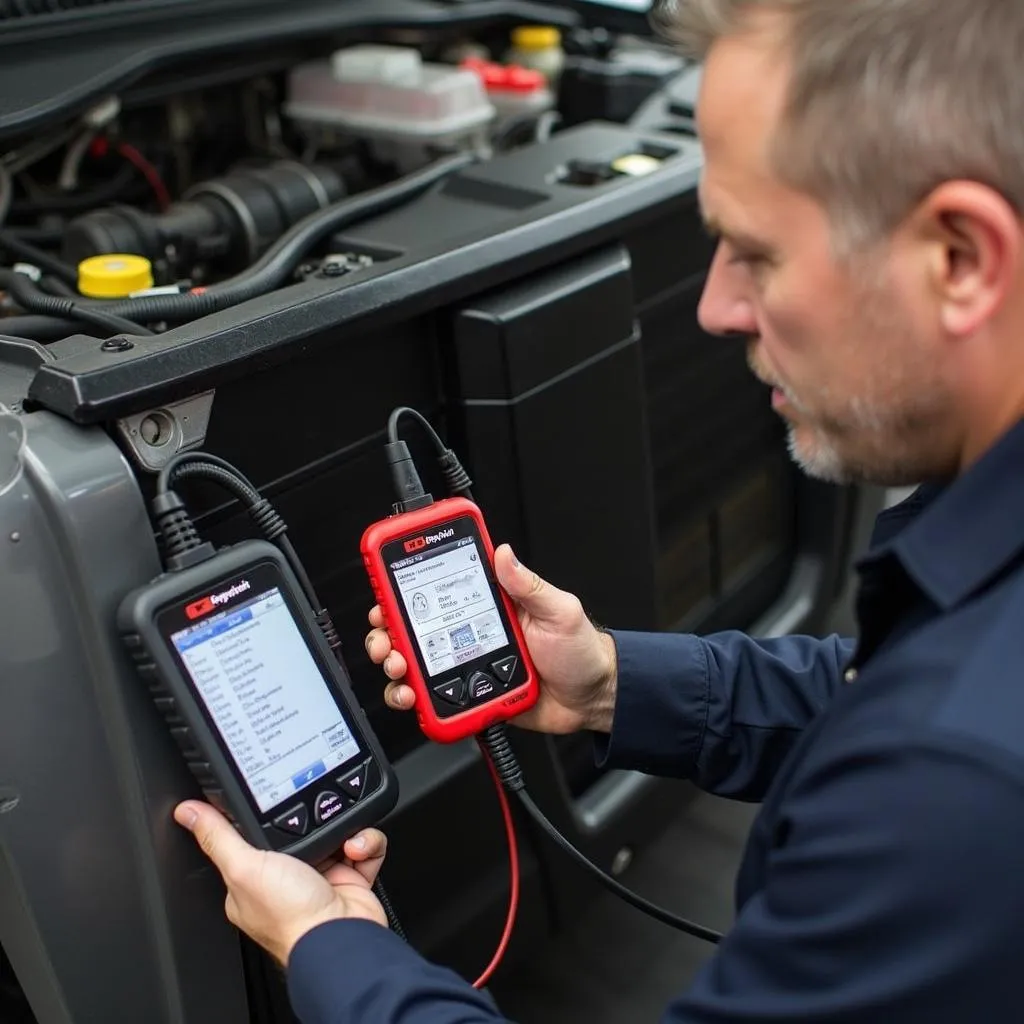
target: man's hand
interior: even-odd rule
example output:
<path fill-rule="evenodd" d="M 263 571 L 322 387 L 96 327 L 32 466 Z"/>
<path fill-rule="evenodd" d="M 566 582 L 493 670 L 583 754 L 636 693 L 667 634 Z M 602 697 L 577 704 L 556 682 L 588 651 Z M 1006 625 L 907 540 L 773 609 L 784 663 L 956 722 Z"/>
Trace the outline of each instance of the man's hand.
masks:
<path fill-rule="evenodd" d="M 382 832 L 370 828 L 347 840 L 342 851 L 345 859 L 329 859 L 314 868 L 291 856 L 254 849 L 215 808 L 202 802 L 186 801 L 175 808 L 175 820 L 194 834 L 200 847 L 220 872 L 228 891 L 225 907 L 228 919 L 285 966 L 298 939 L 321 923 L 340 918 L 360 918 L 387 925 L 384 910 L 370 889 L 386 854 L 386 839 Z"/>
<path fill-rule="evenodd" d="M 541 695 L 534 708 L 512 720 L 518 726 L 552 734 L 566 734 L 585 729 L 609 732 L 613 718 L 616 684 L 616 655 L 613 639 L 597 630 L 588 618 L 578 597 L 555 588 L 519 562 L 506 544 L 495 551 L 495 570 L 498 581 L 515 602 L 529 652 L 540 676 Z M 374 607 L 368 617 L 373 628 L 366 638 L 366 648 L 373 663 L 382 664 L 390 681 L 385 690 L 385 702 L 394 709 L 411 710 L 416 702 L 413 688 L 400 682 L 407 672 L 406 658 L 392 648 L 379 605 Z"/>

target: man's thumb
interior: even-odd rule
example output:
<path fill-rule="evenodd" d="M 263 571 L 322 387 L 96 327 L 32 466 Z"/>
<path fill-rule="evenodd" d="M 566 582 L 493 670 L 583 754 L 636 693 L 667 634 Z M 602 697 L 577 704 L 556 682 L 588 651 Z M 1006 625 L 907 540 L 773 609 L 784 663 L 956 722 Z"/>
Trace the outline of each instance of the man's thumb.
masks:
<path fill-rule="evenodd" d="M 535 618 L 553 618 L 562 610 L 560 602 L 565 595 L 543 579 L 535 572 L 522 565 L 515 556 L 510 546 L 506 544 L 498 547 L 495 552 L 495 571 L 498 582 L 513 599 Z"/>
<path fill-rule="evenodd" d="M 178 805 L 174 812 L 175 821 L 193 833 L 201 849 L 223 874 L 238 866 L 239 859 L 244 857 L 251 850 L 236 830 L 220 812 L 208 804 L 195 801 L 189 801 Z"/>

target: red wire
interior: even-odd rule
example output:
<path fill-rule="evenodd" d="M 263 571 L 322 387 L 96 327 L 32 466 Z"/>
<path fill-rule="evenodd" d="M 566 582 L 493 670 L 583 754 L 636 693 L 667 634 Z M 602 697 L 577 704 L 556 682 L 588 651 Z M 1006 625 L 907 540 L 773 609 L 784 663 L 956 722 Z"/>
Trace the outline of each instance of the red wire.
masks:
<path fill-rule="evenodd" d="M 136 167 L 148 181 L 155 194 L 161 209 L 165 209 L 171 204 L 171 199 L 168 189 L 154 165 L 144 157 L 140 151 L 130 144 L 121 142 L 117 146 L 117 152 Z"/>
<path fill-rule="evenodd" d="M 496 787 L 504 821 L 509 853 L 510 883 L 510 894 L 505 927 L 497 949 L 489 965 L 473 984 L 473 988 L 480 989 L 485 985 L 500 963 L 507 949 L 514 927 L 518 908 L 520 884 L 520 873 L 518 853 L 513 817 L 505 789 L 484 745 L 480 742 L 481 752 Z"/>

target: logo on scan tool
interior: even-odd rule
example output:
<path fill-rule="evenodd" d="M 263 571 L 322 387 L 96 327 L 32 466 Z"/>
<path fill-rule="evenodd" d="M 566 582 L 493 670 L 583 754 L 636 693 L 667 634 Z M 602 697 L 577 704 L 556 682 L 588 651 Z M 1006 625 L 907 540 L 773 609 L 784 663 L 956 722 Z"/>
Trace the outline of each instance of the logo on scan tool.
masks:
<path fill-rule="evenodd" d="M 431 544 L 444 540 L 453 538 L 455 534 L 454 528 L 449 528 L 433 534 L 420 536 L 404 542 L 404 549 L 407 553 L 411 553 L 421 550 Z"/>
<path fill-rule="evenodd" d="M 194 620 L 210 613 L 219 605 L 227 603 L 237 596 L 251 589 L 249 581 L 243 579 L 226 590 L 200 599 L 184 607 L 185 615 L 190 620 Z"/>

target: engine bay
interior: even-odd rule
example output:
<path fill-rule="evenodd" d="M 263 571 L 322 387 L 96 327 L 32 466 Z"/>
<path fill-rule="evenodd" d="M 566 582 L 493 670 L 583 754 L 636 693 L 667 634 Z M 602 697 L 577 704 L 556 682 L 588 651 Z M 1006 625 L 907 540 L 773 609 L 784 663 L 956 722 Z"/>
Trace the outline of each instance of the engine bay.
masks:
<path fill-rule="evenodd" d="M 572 18 L 552 7 L 552 23 L 529 24 L 511 15 L 468 27 L 365 29 L 359 34 L 233 51 L 207 61 L 186 57 L 135 76 L 33 131 L 0 133 L 0 334 L 47 344 L 75 335 L 104 339 L 158 334 L 308 280 L 350 278 L 371 268 L 379 254 L 339 249 L 339 231 L 413 199 L 457 172 L 595 119 L 623 122 L 686 66 L 668 47 Z M 659 168 L 665 154 L 647 151 L 551 166 L 549 181 L 587 187 L 618 177 L 640 176 Z M 458 13 L 493 5 L 462 4 Z"/>

